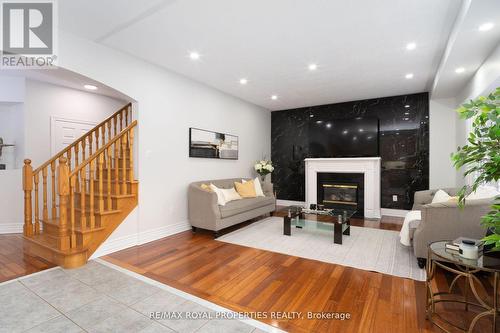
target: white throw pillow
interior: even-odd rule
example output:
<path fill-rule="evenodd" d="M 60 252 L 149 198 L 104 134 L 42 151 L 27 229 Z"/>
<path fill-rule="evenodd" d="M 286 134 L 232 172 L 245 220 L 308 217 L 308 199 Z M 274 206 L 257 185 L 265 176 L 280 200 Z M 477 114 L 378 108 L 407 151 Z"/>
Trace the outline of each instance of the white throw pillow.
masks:
<path fill-rule="evenodd" d="M 256 194 L 257 197 L 265 197 L 265 193 L 264 195 L 260 181 L 258 177 L 257 176 L 254 180 L 254 187 Z M 247 181 L 243 179 L 242 178 L 242 183 L 244 183 Z"/>
<path fill-rule="evenodd" d="M 488 199 L 493 198 L 499 195 L 500 193 L 493 187 L 489 186 L 485 186 L 479 188 L 474 192 L 465 197 L 466 200 L 471 200 Z"/>
<path fill-rule="evenodd" d="M 443 190 L 439 189 L 435 194 L 432 200 L 432 203 L 441 203 L 449 201 L 451 198 L 451 196 Z"/>
<path fill-rule="evenodd" d="M 226 204 L 225 196 L 224 195 L 222 191 L 217 187 L 213 184 L 210 184 L 210 188 L 216 193 L 218 201 L 218 205 L 223 206 Z"/>
<path fill-rule="evenodd" d="M 224 196 L 226 204 L 227 203 L 234 200 L 239 200 L 243 198 L 238 194 L 238 193 L 234 187 L 233 188 L 227 189 L 219 189 L 222 193 Z"/>

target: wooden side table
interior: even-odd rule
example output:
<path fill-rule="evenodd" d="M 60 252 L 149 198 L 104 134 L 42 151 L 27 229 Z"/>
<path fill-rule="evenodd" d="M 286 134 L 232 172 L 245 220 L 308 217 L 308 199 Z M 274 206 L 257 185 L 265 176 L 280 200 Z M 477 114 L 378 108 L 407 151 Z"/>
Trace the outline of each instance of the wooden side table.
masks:
<path fill-rule="evenodd" d="M 449 241 L 438 241 L 430 244 L 428 248 L 426 289 L 426 315 L 428 320 L 445 332 L 449 332 L 435 317 L 464 332 L 472 332 L 478 320 L 486 316 L 493 316 L 493 322 L 492 332 L 496 332 L 497 320 L 500 309 L 498 303 L 498 297 L 500 270 L 500 263 L 492 265 L 484 265 L 483 256 L 476 260 L 466 259 L 459 256 L 457 252 L 446 249 L 445 246 Z M 463 304 L 467 312 L 471 306 L 484 310 L 476 315 L 472 320 L 469 327 L 462 327 L 444 318 L 436 312 L 435 305 L 442 302 L 457 303 Z M 494 278 L 493 289 L 492 302 L 488 303 L 488 300 L 482 299 L 478 293 L 477 285 L 484 287 L 476 275 L 479 272 L 488 272 L 492 273 Z M 436 271 L 438 267 L 456 275 L 452 281 L 447 291 L 433 291 L 431 283 Z M 453 293 L 453 289 L 460 278 L 465 278 L 464 296 L 460 298 L 452 298 L 451 295 L 458 295 Z M 470 291 L 476 300 L 473 302 L 466 300 Z"/>

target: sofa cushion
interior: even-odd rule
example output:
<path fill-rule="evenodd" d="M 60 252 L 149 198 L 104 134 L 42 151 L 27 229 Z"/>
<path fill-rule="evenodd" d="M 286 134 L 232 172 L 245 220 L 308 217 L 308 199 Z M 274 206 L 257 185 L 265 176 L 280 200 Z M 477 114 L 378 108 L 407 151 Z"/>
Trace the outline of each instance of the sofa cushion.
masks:
<path fill-rule="evenodd" d="M 229 202 L 224 206 L 219 206 L 221 217 L 225 218 L 245 212 L 254 209 L 274 204 L 274 197 L 256 197 L 254 198 L 245 198 L 241 200 L 233 201 Z"/>
<path fill-rule="evenodd" d="M 249 182 L 242 183 L 236 182 L 234 183 L 236 190 L 241 197 L 244 198 L 255 198 L 256 196 L 255 186 L 253 181 L 247 181 Z"/>
<path fill-rule="evenodd" d="M 444 191 L 440 189 L 440 190 L 437 191 L 434 196 L 431 203 L 441 203 L 449 201 L 451 197 L 449 194 Z"/>

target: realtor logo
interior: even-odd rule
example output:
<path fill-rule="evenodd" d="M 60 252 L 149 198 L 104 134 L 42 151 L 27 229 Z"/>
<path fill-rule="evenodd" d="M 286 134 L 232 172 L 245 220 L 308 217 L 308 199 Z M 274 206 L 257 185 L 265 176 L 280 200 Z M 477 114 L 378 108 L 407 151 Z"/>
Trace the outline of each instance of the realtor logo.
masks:
<path fill-rule="evenodd" d="M 11 0 L 1 2 L 2 31 L 1 35 L 2 39 L 2 52 L 1 67 L 20 68 L 45 68 L 54 66 L 54 60 L 57 58 L 54 56 L 55 10 L 55 3 L 49 0 L 43 1 L 36 1 L 24 2 Z"/>

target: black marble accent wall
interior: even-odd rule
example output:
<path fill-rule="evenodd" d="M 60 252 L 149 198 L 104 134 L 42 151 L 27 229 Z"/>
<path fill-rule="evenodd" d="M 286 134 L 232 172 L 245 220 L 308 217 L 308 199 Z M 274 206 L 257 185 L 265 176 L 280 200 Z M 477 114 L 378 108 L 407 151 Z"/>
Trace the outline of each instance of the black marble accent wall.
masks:
<path fill-rule="evenodd" d="M 289 110 L 272 112 L 272 125 L 271 132 L 272 138 L 271 157 L 276 169 L 272 175 L 272 180 L 277 189 L 278 199 L 301 201 L 305 201 L 305 188 L 304 159 L 309 157 L 308 153 L 309 145 L 309 123 L 317 118 L 337 120 L 342 119 L 353 119 L 357 117 L 377 117 L 380 123 L 379 146 L 381 161 L 381 183 L 382 192 L 381 202 L 383 208 L 403 209 L 411 209 L 413 202 L 413 195 L 415 191 L 428 189 L 429 183 L 429 98 L 428 93 L 414 94 L 308 107 Z M 393 195 L 397 196 L 397 201 L 393 201 Z"/>

